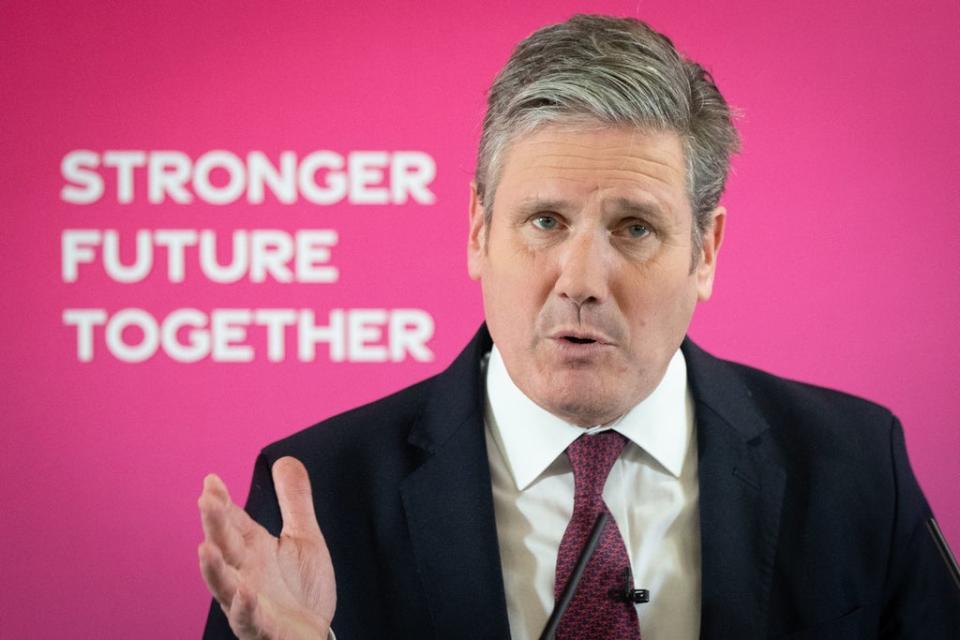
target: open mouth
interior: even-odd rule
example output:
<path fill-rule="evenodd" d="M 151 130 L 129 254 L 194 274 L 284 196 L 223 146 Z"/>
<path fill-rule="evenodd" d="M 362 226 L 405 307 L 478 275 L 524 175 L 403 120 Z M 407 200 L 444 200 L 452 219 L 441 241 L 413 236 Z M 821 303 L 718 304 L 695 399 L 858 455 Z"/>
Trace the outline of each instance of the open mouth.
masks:
<path fill-rule="evenodd" d="M 592 339 L 586 338 L 581 338 L 573 336 L 564 336 L 563 339 L 571 343 L 576 344 L 591 344 L 597 341 Z"/>

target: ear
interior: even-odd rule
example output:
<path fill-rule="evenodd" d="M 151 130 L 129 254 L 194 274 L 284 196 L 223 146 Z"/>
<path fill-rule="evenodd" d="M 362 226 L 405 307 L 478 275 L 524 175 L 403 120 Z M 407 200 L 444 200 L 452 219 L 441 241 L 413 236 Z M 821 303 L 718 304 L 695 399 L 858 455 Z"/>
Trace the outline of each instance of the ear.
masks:
<path fill-rule="evenodd" d="M 725 208 L 721 206 L 714 209 L 710 214 L 711 222 L 703 236 L 700 260 L 695 270 L 697 281 L 697 292 L 699 301 L 706 301 L 711 297 L 716 268 L 718 253 L 723 240 L 726 214 Z"/>
<path fill-rule="evenodd" d="M 469 220 L 469 230 L 467 254 L 468 273 L 472 279 L 477 280 L 481 277 L 483 263 L 486 257 L 486 246 L 485 211 L 478 195 L 476 182 L 471 182 L 470 187 Z"/>

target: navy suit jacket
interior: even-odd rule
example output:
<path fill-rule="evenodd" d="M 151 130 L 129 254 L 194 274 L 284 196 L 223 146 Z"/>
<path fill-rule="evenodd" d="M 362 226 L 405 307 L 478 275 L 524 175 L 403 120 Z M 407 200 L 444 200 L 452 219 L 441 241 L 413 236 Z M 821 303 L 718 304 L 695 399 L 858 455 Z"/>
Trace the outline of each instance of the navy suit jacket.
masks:
<path fill-rule="evenodd" d="M 688 340 L 683 346 L 695 402 L 699 464 L 702 571 L 702 639 L 806 638 L 960 638 L 960 593 L 925 526 L 931 512 L 908 465 L 901 426 L 888 410 L 851 396 L 782 379 L 712 357 Z M 509 632 L 484 434 L 484 397 L 480 363 L 492 342 L 484 327 L 447 371 L 381 400 L 330 419 L 265 448 L 257 460 L 246 510 L 276 536 L 282 523 L 270 473 L 271 463 L 286 454 L 299 458 L 309 471 L 319 523 L 324 533 L 336 572 L 338 602 L 333 626 L 340 640 L 397 638 L 508 639 Z M 204 638 L 233 638 L 218 605 L 213 602 Z"/>

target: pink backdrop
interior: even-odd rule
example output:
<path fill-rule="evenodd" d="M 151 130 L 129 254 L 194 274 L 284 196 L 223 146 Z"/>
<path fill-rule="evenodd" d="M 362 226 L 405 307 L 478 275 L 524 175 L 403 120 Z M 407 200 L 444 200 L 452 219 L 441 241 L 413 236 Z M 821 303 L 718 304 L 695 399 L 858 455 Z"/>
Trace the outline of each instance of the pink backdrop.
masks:
<path fill-rule="evenodd" d="M 678 3 L 662 1 L 576 3 L 553 0 L 541 3 L 356 3 L 262 3 L 61 3 L 6 2 L 0 10 L 0 143 L 5 159 L 0 175 L 4 425 L 0 433 L 1 637 L 195 637 L 209 602 L 197 571 L 195 547 L 201 536 L 195 502 L 204 473 L 216 469 L 243 500 L 255 454 L 267 442 L 440 370 L 452 359 L 482 320 L 478 290 L 465 274 L 466 201 L 485 89 L 516 41 L 537 27 L 585 9 L 642 17 L 672 36 L 685 52 L 708 63 L 728 99 L 742 109 L 743 156 L 738 158 L 725 202 L 731 213 L 714 300 L 700 310 L 691 334 L 710 351 L 785 375 L 843 389 L 887 404 L 902 418 L 914 467 L 953 547 L 960 547 L 960 413 L 955 400 L 960 236 L 958 227 L 960 7 L 954 0 L 915 2 Z M 435 161 L 434 204 L 282 203 L 268 193 L 264 204 L 148 203 L 144 169 L 134 172 L 132 203 L 118 202 L 116 171 L 103 169 L 105 194 L 92 204 L 72 204 L 61 198 L 63 157 L 82 150 L 179 150 L 193 160 L 217 148 L 242 158 L 255 149 L 275 160 L 281 152 L 420 151 Z M 120 361 L 105 347 L 103 326 L 94 331 L 92 362 L 77 361 L 77 328 L 64 323 L 64 309 L 99 308 L 111 315 L 132 306 L 159 318 L 180 308 L 313 309 L 321 321 L 332 308 L 420 309 L 435 321 L 428 362 L 332 362 L 322 345 L 314 362 L 298 361 L 291 329 L 284 360 L 268 361 L 262 334 L 250 328 L 253 362 L 178 362 L 161 353 L 139 364 Z M 118 230 L 124 262 L 131 262 L 137 229 L 212 229 L 227 239 L 235 229 L 333 229 L 339 236 L 328 261 L 340 271 L 336 283 L 210 282 L 188 256 L 184 282 L 169 282 L 160 256 L 151 276 L 127 285 L 105 276 L 102 262 L 80 263 L 76 282 L 63 281 L 61 239 L 64 229 Z M 139 342 L 135 329 L 122 339 Z"/>

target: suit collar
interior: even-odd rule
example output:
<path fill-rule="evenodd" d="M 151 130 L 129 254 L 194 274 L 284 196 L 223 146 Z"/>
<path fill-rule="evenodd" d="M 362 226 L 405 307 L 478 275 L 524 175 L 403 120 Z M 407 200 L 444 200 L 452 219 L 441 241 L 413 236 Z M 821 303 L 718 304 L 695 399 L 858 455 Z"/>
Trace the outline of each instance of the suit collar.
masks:
<path fill-rule="evenodd" d="M 429 603 L 436 637 L 509 637 L 509 633 L 483 425 L 483 388 L 480 360 L 493 344 L 485 325 L 450 367 L 425 385 L 422 411 L 407 441 L 425 453 L 423 463 L 401 483 L 401 494 L 416 562 Z M 787 477 L 768 433 L 770 427 L 738 369 L 728 363 L 715 359 L 687 339 L 682 346 L 695 403 L 699 457 L 702 588 L 701 639 L 764 637 L 783 492 Z"/>
<path fill-rule="evenodd" d="M 461 430 L 482 421 L 484 397 L 480 363 L 492 347 L 492 339 L 484 323 L 467 346 L 444 372 L 429 380 L 425 388 L 424 401 L 420 415 L 410 432 L 408 443 L 429 453 L 434 453 L 441 449 L 446 440 Z"/>
<path fill-rule="evenodd" d="M 770 590 L 778 536 L 781 508 L 786 476 L 769 432 L 770 427 L 739 370 L 729 363 L 714 358 L 686 339 L 682 347 L 687 359 L 689 380 L 695 397 L 699 458 L 702 588 L 701 639 L 765 637 Z"/>
<path fill-rule="evenodd" d="M 752 392 L 742 379 L 741 375 L 729 362 L 715 358 L 687 338 L 681 346 L 688 363 L 688 376 L 698 407 L 707 408 L 745 441 L 760 435 L 769 429 L 769 425 L 765 417 L 759 411 Z"/>
<path fill-rule="evenodd" d="M 423 408 L 408 437 L 408 442 L 425 453 L 422 463 L 401 484 L 400 491 L 415 560 L 427 599 L 436 638 L 509 638 L 509 631 L 483 423 L 483 396 L 480 361 L 493 342 L 483 326 L 468 346 L 446 371 L 425 384 Z"/>

